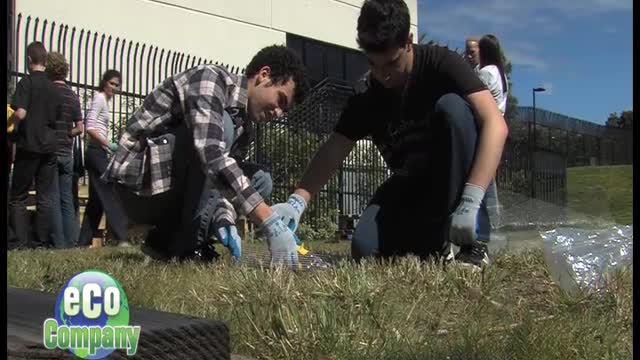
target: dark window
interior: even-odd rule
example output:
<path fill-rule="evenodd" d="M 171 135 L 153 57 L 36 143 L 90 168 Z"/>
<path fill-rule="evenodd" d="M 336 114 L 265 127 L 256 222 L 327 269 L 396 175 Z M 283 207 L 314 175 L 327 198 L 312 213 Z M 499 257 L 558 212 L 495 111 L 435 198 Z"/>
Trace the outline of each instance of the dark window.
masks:
<path fill-rule="evenodd" d="M 297 52 L 300 57 L 303 58 L 304 54 L 304 43 L 302 38 L 294 36 L 288 35 L 287 36 L 287 47 L 292 49 L 296 52 Z"/>
<path fill-rule="evenodd" d="M 297 52 L 301 57 L 309 75 L 312 86 L 328 77 L 353 82 L 359 79 L 368 70 L 368 65 L 363 54 L 359 51 L 325 43 L 318 41 L 291 34 L 286 34 L 287 46 Z"/>
<path fill-rule="evenodd" d="M 362 53 L 358 52 L 355 52 L 346 54 L 346 63 L 345 67 L 346 69 L 345 80 L 350 82 L 354 82 L 361 78 L 364 73 L 368 70 L 368 66 L 366 58 Z"/>
<path fill-rule="evenodd" d="M 307 67 L 307 69 L 312 85 L 323 80 L 326 76 L 324 66 L 324 49 L 322 45 L 312 42 L 305 42 L 305 57 L 303 61 Z"/>
<path fill-rule="evenodd" d="M 343 80 L 345 79 L 344 72 L 344 50 L 334 47 L 326 47 L 326 53 L 327 77 L 329 77 Z"/>

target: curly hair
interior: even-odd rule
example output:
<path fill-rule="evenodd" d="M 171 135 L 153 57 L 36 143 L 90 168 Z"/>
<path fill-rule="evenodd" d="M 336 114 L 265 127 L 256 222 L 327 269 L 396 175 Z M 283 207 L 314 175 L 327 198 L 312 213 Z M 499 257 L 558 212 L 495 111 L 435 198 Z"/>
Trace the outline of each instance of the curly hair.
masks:
<path fill-rule="evenodd" d="M 65 57 L 61 53 L 55 52 L 50 52 L 47 56 L 47 61 L 46 72 L 51 80 L 60 80 L 64 81 L 69 73 L 69 65 Z"/>
<path fill-rule="evenodd" d="M 366 52 L 375 53 L 380 53 L 393 48 L 399 48 L 405 45 L 409 36 L 410 26 L 410 16 L 408 8 L 404 0 L 366 0 L 362 6 L 358 20 L 357 30 L 358 34 L 356 40 L 361 49 Z"/>
<path fill-rule="evenodd" d="M 273 45 L 261 49 L 252 59 L 246 68 L 245 72 L 246 78 L 251 78 L 258 74 L 261 68 L 267 66 L 271 69 L 270 74 L 270 78 L 273 84 L 278 85 L 284 84 L 291 79 L 295 84 L 295 88 L 294 101 L 299 104 L 303 101 L 307 94 L 309 87 L 307 76 L 304 65 L 298 55 L 292 50 L 280 45 Z"/>

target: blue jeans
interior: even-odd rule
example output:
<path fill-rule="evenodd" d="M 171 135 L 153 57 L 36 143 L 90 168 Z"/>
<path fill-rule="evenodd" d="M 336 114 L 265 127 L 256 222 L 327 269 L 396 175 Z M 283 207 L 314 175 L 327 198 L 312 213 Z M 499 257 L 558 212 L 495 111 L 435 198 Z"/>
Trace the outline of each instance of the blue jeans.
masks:
<path fill-rule="evenodd" d="M 75 210 L 73 202 L 72 184 L 73 178 L 73 161 L 70 154 L 65 156 L 58 155 L 57 160 L 58 180 L 55 185 L 56 189 L 55 194 L 56 211 L 54 215 L 55 228 L 54 245 L 58 248 L 72 248 L 77 237 L 78 225 L 76 221 Z"/>

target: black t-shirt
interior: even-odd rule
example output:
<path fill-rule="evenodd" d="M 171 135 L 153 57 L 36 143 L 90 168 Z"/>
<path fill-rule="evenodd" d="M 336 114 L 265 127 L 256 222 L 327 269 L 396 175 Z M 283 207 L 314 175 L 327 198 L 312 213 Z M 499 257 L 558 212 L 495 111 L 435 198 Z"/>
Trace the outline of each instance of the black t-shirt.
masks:
<path fill-rule="evenodd" d="M 67 84 L 54 82 L 54 86 L 57 91 L 58 100 L 61 106 L 61 112 L 56 124 L 57 150 L 57 154 L 63 156 L 71 154 L 73 139 L 70 135 L 72 129 L 74 128 L 77 121 L 82 121 L 82 115 L 78 96 Z"/>
<path fill-rule="evenodd" d="M 414 62 L 408 85 L 403 95 L 385 88 L 373 78 L 369 77 L 367 86 L 359 93 L 350 98 L 336 126 L 335 131 L 354 141 L 370 136 L 390 168 L 395 171 L 421 172 L 427 169 L 433 141 L 438 135 L 433 132 L 431 121 L 435 112 L 435 105 L 439 98 L 448 93 L 454 93 L 463 97 L 470 94 L 487 88 L 460 55 L 444 47 L 432 45 L 414 45 Z"/>
<path fill-rule="evenodd" d="M 11 106 L 15 110 L 21 108 L 27 111 L 26 117 L 20 124 L 15 138 L 16 148 L 37 153 L 54 153 L 56 149 L 56 136 L 55 132 L 56 124 L 56 120 L 60 115 L 61 109 L 59 105 L 59 100 L 52 82 L 48 78 L 44 72 L 40 71 L 36 71 L 20 80 L 17 85 Z"/>

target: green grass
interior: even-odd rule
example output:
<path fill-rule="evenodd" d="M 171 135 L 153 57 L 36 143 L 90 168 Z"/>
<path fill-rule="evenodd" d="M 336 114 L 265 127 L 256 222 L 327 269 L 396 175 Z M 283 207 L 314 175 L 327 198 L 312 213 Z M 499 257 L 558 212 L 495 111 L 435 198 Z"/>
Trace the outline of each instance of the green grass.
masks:
<path fill-rule="evenodd" d="M 568 169 L 568 186 L 568 202 L 569 208 L 575 211 L 613 221 L 620 224 L 632 224 L 633 195 L 632 190 L 633 185 L 632 168 L 631 164 L 622 166 L 578 167 Z"/>
<path fill-rule="evenodd" d="M 194 263 L 170 264 L 145 261 L 138 249 L 103 248 L 94 250 L 32 251 L 8 252 L 8 286 L 26 287 L 56 293 L 76 273 L 89 269 L 98 269 L 111 274 L 120 281 L 131 305 L 225 321 L 230 325 L 233 352 L 261 359 L 616 359 L 630 359 L 632 346 L 632 276 L 630 267 L 617 271 L 601 294 L 565 294 L 552 282 L 540 250 L 517 255 L 498 254 L 484 275 L 456 267 L 445 268 L 435 263 L 421 263 L 414 258 L 405 258 L 393 264 L 365 263 L 357 265 L 344 260 L 334 268 L 322 271 L 293 273 L 282 269 L 263 269 L 231 266 L 226 254 L 218 264 L 208 265 Z M 341 255 L 348 255 L 348 242 L 335 244 L 311 243 L 312 250 Z M 265 245 L 246 243 L 245 252 Z"/>

